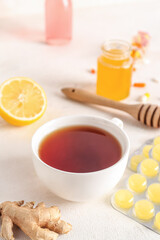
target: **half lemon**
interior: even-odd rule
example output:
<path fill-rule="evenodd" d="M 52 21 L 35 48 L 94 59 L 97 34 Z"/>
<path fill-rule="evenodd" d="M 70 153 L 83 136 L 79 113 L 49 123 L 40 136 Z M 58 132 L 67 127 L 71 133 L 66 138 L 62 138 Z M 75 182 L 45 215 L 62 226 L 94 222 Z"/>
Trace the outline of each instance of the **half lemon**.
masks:
<path fill-rule="evenodd" d="M 24 77 L 14 77 L 7 80 L 0 85 L 0 116 L 8 122 L 14 125 L 21 126 L 27 125 L 32 123 L 39 119 L 44 113 L 46 109 L 47 103 L 47 99 L 44 91 L 41 86 L 34 81 L 30 78 Z"/>

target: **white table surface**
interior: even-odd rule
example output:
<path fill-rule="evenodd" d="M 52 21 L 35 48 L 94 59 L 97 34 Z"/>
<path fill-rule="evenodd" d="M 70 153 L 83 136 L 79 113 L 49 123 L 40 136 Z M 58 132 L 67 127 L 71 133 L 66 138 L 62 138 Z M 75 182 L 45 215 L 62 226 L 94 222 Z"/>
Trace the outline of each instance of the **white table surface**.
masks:
<path fill-rule="evenodd" d="M 38 121 L 30 126 L 22 127 L 15 127 L 8 124 L 2 119 L 0 119 L 0 202 L 8 200 L 44 201 L 47 205 L 58 205 L 62 212 L 62 217 L 73 225 L 73 230 L 67 235 L 59 237 L 60 239 L 85 240 L 130 240 L 134 239 L 139 240 L 158 240 L 160 236 L 132 220 L 114 210 L 110 204 L 110 193 L 103 198 L 96 201 L 82 204 L 69 202 L 61 199 L 51 193 L 39 180 L 35 173 L 32 162 L 31 141 L 32 136 L 38 127 L 49 120 L 65 115 L 86 114 L 101 116 L 111 119 L 113 117 L 120 117 L 124 122 L 124 127 L 129 136 L 131 144 L 131 152 L 146 140 L 160 134 L 160 130 L 151 129 L 140 124 L 126 114 L 114 110 L 96 107 L 87 106 L 65 99 L 59 90 L 63 87 L 70 86 L 83 87 L 94 90 L 96 81 L 96 75 L 93 75 L 88 72 L 91 68 L 96 68 L 96 61 L 97 57 L 100 53 L 100 45 L 104 40 L 117 37 L 128 40 L 139 30 L 145 30 L 149 32 L 152 37 L 151 44 L 149 51 L 150 64 L 144 65 L 134 73 L 134 81 L 148 82 L 146 89 L 136 89 L 132 88 L 131 95 L 126 101 L 129 102 L 135 102 L 137 97 L 145 92 L 151 92 L 151 102 L 158 103 L 160 100 L 160 85 L 149 81 L 153 77 L 160 79 L 160 31 L 160 0 L 150 2 L 115 5 L 109 6 L 76 10 L 74 13 L 74 29 L 73 40 L 69 45 L 63 46 L 49 46 L 43 43 L 44 36 L 43 31 L 43 16 L 22 16 L 11 18 L 0 18 L 0 82 L 14 76 L 27 76 L 32 78 L 42 85 L 46 92 L 48 100 L 48 107 L 44 116 Z M 16 239 L 28 239 L 19 229 L 15 233 Z"/>

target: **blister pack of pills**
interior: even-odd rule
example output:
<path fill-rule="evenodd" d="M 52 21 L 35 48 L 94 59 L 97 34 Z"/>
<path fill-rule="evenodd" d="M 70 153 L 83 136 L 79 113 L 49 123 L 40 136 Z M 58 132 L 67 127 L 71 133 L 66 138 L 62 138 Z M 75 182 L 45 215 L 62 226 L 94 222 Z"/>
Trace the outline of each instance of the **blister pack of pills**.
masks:
<path fill-rule="evenodd" d="M 132 172 L 128 177 L 124 183 L 122 188 L 115 192 L 112 197 L 111 200 L 112 205 L 115 209 L 145 226 L 156 232 L 160 235 L 160 137 L 156 137 L 147 141 L 137 150 L 131 155 L 128 162 L 128 166 Z"/>

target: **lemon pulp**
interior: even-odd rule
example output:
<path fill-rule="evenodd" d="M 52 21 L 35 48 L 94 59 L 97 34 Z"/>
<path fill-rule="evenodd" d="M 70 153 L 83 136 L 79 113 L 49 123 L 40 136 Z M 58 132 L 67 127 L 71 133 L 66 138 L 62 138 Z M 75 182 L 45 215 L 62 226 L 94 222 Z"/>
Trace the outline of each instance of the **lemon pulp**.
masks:
<path fill-rule="evenodd" d="M 47 101 L 45 93 L 41 86 L 37 83 L 31 79 L 26 77 L 14 77 L 7 80 L 0 85 L 0 116 L 6 120 L 8 122 L 14 125 L 22 126 L 25 125 L 32 123 L 40 118 L 44 113 L 46 109 L 47 103 Z"/>
<path fill-rule="evenodd" d="M 141 164 L 140 169 L 143 174 L 148 177 L 155 177 L 158 173 L 159 169 L 159 165 L 158 164 L 155 160 L 148 158 L 144 160 L 143 160 Z"/>
<path fill-rule="evenodd" d="M 154 183 L 149 186 L 147 191 L 148 197 L 152 202 L 156 203 L 160 203 L 160 183 Z"/>
<path fill-rule="evenodd" d="M 145 191 L 147 187 L 147 182 L 145 177 L 140 174 L 134 174 L 130 176 L 128 180 L 128 185 L 131 190 L 137 193 L 140 193 Z"/>
<path fill-rule="evenodd" d="M 117 191 L 115 195 L 115 202 L 117 206 L 121 208 L 128 209 L 132 207 L 133 205 L 133 199 L 134 199 L 133 195 L 129 190 L 125 189 L 120 189 L 122 190 Z"/>
<path fill-rule="evenodd" d="M 154 207 L 152 203 L 150 201 L 146 200 L 140 200 L 136 202 L 134 207 L 135 215 L 138 219 L 145 220 L 149 220 L 153 218 L 154 214 Z"/>

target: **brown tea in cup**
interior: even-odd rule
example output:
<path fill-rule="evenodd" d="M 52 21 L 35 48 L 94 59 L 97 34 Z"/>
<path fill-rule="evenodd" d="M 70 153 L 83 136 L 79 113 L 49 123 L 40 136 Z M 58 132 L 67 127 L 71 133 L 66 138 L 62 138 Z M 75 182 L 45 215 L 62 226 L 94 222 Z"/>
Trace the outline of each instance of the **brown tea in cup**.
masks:
<path fill-rule="evenodd" d="M 39 156 L 43 162 L 50 166 L 55 168 L 61 170 L 69 172 L 82 173 L 98 171 L 109 167 L 113 165 L 121 159 L 122 153 L 122 149 L 120 144 L 118 140 L 110 133 L 106 131 L 96 127 L 86 126 L 70 126 L 72 127 L 67 127 L 54 131 L 45 137 L 42 141 L 39 148 Z"/>

